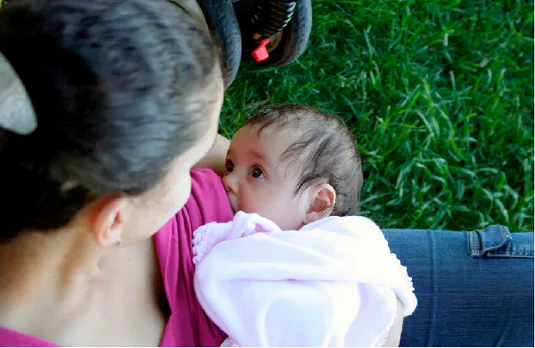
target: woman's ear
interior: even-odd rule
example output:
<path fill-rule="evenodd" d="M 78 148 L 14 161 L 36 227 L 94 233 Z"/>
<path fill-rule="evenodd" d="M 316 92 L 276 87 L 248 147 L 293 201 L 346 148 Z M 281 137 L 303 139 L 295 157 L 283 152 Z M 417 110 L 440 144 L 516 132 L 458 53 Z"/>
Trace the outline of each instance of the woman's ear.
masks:
<path fill-rule="evenodd" d="M 112 195 L 107 195 L 100 198 L 93 202 L 89 208 L 90 227 L 94 235 L 98 245 L 103 247 L 116 246 L 120 245 L 124 224 L 128 213 L 129 201 L 125 195 L 119 194 Z"/>
<path fill-rule="evenodd" d="M 322 218 L 330 216 L 331 213 L 336 202 L 336 193 L 334 189 L 331 185 L 326 183 L 314 185 L 311 189 L 309 202 L 309 208 L 307 214 L 306 214 L 304 223 L 307 224 L 313 222 Z"/>

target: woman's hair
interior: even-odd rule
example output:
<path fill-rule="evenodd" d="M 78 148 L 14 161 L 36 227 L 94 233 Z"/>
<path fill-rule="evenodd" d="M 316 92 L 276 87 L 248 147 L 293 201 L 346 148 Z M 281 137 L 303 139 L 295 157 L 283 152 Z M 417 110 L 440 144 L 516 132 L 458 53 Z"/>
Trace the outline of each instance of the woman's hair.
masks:
<path fill-rule="evenodd" d="M 119 192 L 129 195 L 138 195 L 155 186 L 166 174 L 172 160 L 192 146 L 202 134 L 205 114 L 213 102 L 209 93 L 203 93 L 220 75 L 217 53 L 208 33 L 182 8 L 168 1 L 153 0 L 12 0 L 0 10 L 0 51 L 9 61 L 23 83 L 35 110 L 38 126 L 31 135 L 22 136 L 0 128 L 0 241 L 7 241 L 25 229 L 48 230 L 62 227 L 91 200 L 103 194 Z"/>
<path fill-rule="evenodd" d="M 300 169 L 298 183 L 294 193 L 296 195 L 312 185 L 323 182 L 329 183 L 337 193 L 337 198 L 331 214 L 337 216 L 356 215 L 359 210 L 361 189 L 363 182 L 363 176 L 360 157 L 355 138 L 339 117 L 325 113 L 307 106 L 287 103 L 282 105 L 266 107 L 247 121 L 245 126 L 250 126 L 260 135 L 264 130 L 272 127 L 277 131 L 289 130 L 294 134 L 296 139 L 281 156 L 280 161 L 289 161 L 291 165 L 298 165 Z"/>

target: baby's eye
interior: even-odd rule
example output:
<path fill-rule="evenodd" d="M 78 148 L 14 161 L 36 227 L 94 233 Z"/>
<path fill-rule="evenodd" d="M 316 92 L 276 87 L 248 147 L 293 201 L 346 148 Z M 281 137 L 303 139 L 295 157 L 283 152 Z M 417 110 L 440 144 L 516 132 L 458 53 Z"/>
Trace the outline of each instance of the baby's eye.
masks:
<path fill-rule="evenodd" d="M 226 163 L 226 171 L 227 173 L 231 173 L 234 169 L 234 166 L 232 161 L 228 160 Z"/>
<path fill-rule="evenodd" d="M 257 167 L 254 167 L 251 172 L 251 176 L 256 179 L 260 179 L 264 178 L 264 174 L 261 168 Z"/>

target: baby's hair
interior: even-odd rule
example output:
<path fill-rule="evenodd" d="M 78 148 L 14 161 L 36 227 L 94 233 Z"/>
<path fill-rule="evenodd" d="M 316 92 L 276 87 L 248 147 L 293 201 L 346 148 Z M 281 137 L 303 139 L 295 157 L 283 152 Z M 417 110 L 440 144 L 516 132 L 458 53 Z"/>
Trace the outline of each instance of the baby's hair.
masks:
<path fill-rule="evenodd" d="M 259 136 L 267 128 L 272 128 L 276 131 L 290 130 L 295 133 L 296 140 L 281 156 L 280 161 L 290 160 L 290 165 L 300 164 L 299 180 L 294 194 L 296 195 L 312 185 L 326 181 L 333 187 L 337 194 L 337 199 L 330 215 L 339 216 L 355 215 L 359 212 L 360 195 L 363 179 L 361 160 L 354 136 L 339 117 L 302 105 L 286 103 L 265 108 L 249 119 L 245 125 L 250 127 L 256 131 Z"/>

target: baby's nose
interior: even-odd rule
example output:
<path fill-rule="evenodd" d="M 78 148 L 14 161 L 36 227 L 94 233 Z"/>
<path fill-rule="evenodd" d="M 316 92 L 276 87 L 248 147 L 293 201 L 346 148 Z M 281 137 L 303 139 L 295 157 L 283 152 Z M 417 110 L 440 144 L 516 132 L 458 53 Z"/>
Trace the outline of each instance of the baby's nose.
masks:
<path fill-rule="evenodd" d="M 222 180 L 223 184 L 227 193 L 231 193 L 236 194 L 237 192 L 237 185 L 235 175 L 234 175 L 232 173 L 225 175 Z"/>

